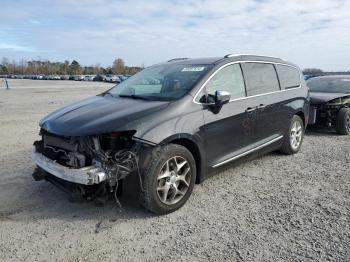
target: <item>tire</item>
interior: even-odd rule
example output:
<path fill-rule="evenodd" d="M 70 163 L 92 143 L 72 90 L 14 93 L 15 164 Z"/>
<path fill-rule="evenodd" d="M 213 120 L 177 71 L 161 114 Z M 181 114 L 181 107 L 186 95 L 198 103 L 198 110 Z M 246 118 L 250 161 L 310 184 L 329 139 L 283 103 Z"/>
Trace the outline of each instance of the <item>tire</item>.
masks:
<path fill-rule="evenodd" d="M 283 144 L 280 150 L 281 152 L 285 154 L 290 155 L 298 153 L 301 147 L 304 136 L 305 130 L 303 121 L 298 115 L 294 115 L 291 120 L 291 122 L 287 133 L 285 134 Z M 296 131 L 297 133 L 299 135 L 296 135 Z"/>
<path fill-rule="evenodd" d="M 350 108 L 341 108 L 338 113 L 337 115 L 336 122 L 336 132 L 342 135 L 349 135 L 350 133 Z"/>
<path fill-rule="evenodd" d="M 162 215 L 176 211 L 184 205 L 192 193 L 196 178 L 196 164 L 192 155 L 185 147 L 174 144 L 169 144 L 155 150 L 152 155 L 145 173 L 143 175 L 143 181 L 144 191 L 141 195 L 140 201 L 143 206 L 150 211 L 157 214 Z M 180 167 L 178 172 L 176 172 L 176 167 Z"/>

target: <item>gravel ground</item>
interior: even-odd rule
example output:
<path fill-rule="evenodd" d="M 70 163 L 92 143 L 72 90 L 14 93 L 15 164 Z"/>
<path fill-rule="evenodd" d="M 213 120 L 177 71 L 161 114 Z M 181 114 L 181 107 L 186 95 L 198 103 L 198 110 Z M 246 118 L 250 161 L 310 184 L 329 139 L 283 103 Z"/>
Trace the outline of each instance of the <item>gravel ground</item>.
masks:
<path fill-rule="evenodd" d="M 123 208 L 120 212 L 112 201 L 100 209 L 91 203 L 76 204 L 68 202 L 67 196 L 49 183 L 33 181 L 31 175 L 34 168 L 31 158 L 32 143 L 38 136 L 38 122 L 45 114 L 70 102 L 96 94 L 110 88 L 110 84 L 85 82 L 57 81 L 9 80 L 12 89 L 6 92 L 0 79 L 0 261 L 94 261 L 98 260 L 117 261 L 203 261 L 207 260 L 216 261 L 308 261 L 315 260 L 350 261 L 350 137 L 336 135 L 328 131 L 307 132 L 300 154 L 289 156 L 272 153 L 255 160 L 230 168 L 196 186 L 192 196 L 183 208 L 167 216 L 154 216 L 133 202 L 122 199 Z"/>

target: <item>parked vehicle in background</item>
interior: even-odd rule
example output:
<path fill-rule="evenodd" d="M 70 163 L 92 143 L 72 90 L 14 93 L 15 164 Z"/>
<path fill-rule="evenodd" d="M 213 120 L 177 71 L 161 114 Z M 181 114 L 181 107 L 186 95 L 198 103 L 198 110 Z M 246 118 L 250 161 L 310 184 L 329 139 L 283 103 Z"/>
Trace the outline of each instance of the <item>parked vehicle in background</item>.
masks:
<path fill-rule="evenodd" d="M 105 81 L 106 76 L 102 74 L 98 74 L 94 77 L 93 81 Z"/>
<path fill-rule="evenodd" d="M 60 78 L 62 80 L 69 80 L 69 75 L 61 75 Z"/>
<path fill-rule="evenodd" d="M 304 79 L 305 81 L 316 76 L 311 75 L 304 75 Z"/>
<path fill-rule="evenodd" d="M 311 102 L 309 124 L 313 125 L 330 127 L 335 129 L 339 134 L 346 135 L 350 134 L 350 75 L 333 75 L 329 76 L 315 77 L 308 80 L 307 84 L 310 89 L 310 96 Z"/>
<path fill-rule="evenodd" d="M 122 82 L 125 80 L 124 75 L 117 75 L 121 83 Z"/>
<path fill-rule="evenodd" d="M 61 80 L 61 77 L 58 75 L 53 75 L 52 78 L 52 80 Z"/>
<path fill-rule="evenodd" d="M 82 75 L 75 75 L 74 78 L 75 81 L 82 81 L 84 78 L 84 76 Z"/>
<path fill-rule="evenodd" d="M 117 75 L 121 83 L 122 82 L 124 81 L 128 78 L 123 75 Z"/>
<path fill-rule="evenodd" d="M 106 83 L 107 82 L 116 83 L 120 83 L 121 81 L 118 76 L 109 74 L 107 74 L 105 78 Z"/>
<path fill-rule="evenodd" d="M 86 81 L 93 81 L 95 77 L 95 75 L 87 75 L 85 76 L 84 76 L 83 80 Z"/>
<path fill-rule="evenodd" d="M 66 80 L 87 81 L 104 81 L 114 83 L 119 83 L 127 79 L 132 75 L 107 75 L 107 76 L 102 74 L 94 75 L 47 75 L 43 74 L 35 75 L 37 74 L 34 74 L 30 75 L 0 75 L 0 78 L 22 79 L 44 80 Z"/>
<path fill-rule="evenodd" d="M 160 214 L 170 213 L 180 208 L 191 195 L 195 182 L 199 183 L 221 167 L 241 159 L 251 158 L 270 151 L 279 150 L 286 154 L 294 154 L 298 152 L 302 144 L 309 111 L 308 90 L 299 68 L 293 64 L 278 58 L 246 55 L 228 55 L 224 57 L 195 59 L 176 59 L 147 68 L 102 94 L 67 106 L 48 115 L 40 121 L 42 139 L 35 142 L 34 159 L 38 167 L 33 175 L 35 180 L 44 179 L 69 190 L 81 193 L 84 198 L 89 199 L 116 196 L 118 188 L 132 174 L 137 176 L 135 188 L 139 185 L 141 204 L 153 212 Z"/>

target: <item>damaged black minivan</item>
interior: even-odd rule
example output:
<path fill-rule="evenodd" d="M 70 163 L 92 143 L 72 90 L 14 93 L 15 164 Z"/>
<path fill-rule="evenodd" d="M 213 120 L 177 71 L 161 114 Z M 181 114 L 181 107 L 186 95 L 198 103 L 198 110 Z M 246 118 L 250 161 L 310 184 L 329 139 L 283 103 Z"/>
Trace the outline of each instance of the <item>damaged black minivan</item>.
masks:
<path fill-rule="evenodd" d="M 308 91 L 300 70 L 297 66 L 281 59 L 261 56 L 245 55 L 226 55 L 226 57 L 193 59 L 175 59 L 145 69 L 120 84 L 101 94 L 64 107 L 44 117 L 40 123 L 41 140 L 35 142 L 33 155 L 37 168 L 33 175 L 35 180 L 45 179 L 67 191 L 77 193 L 86 199 L 92 199 L 116 195 L 117 191 L 130 176 L 137 177 L 139 192 L 134 192 L 139 196 L 141 204 L 151 211 L 160 214 L 170 213 L 180 208 L 190 196 L 195 183 L 199 183 L 221 167 L 241 159 L 251 158 L 263 153 L 276 150 L 289 154 L 297 153 L 301 146 L 308 117 L 309 107 Z"/>

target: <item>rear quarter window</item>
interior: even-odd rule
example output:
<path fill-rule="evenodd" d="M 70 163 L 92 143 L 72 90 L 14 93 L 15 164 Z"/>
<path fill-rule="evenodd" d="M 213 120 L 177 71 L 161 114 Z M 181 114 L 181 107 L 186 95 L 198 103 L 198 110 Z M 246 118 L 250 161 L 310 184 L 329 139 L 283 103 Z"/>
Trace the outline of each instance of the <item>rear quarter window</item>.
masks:
<path fill-rule="evenodd" d="M 295 88 L 300 86 L 300 73 L 298 69 L 290 66 L 282 65 L 275 65 L 279 77 L 281 88 L 282 90 L 291 88 Z"/>
<path fill-rule="evenodd" d="M 242 67 L 246 84 L 247 91 L 247 95 L 250 96 L 279 91 L 280 89 L 276 71 L 273 64 L 265 63 L 261 63 L 249 62 L 247 63 L 242 63 Z"/>

